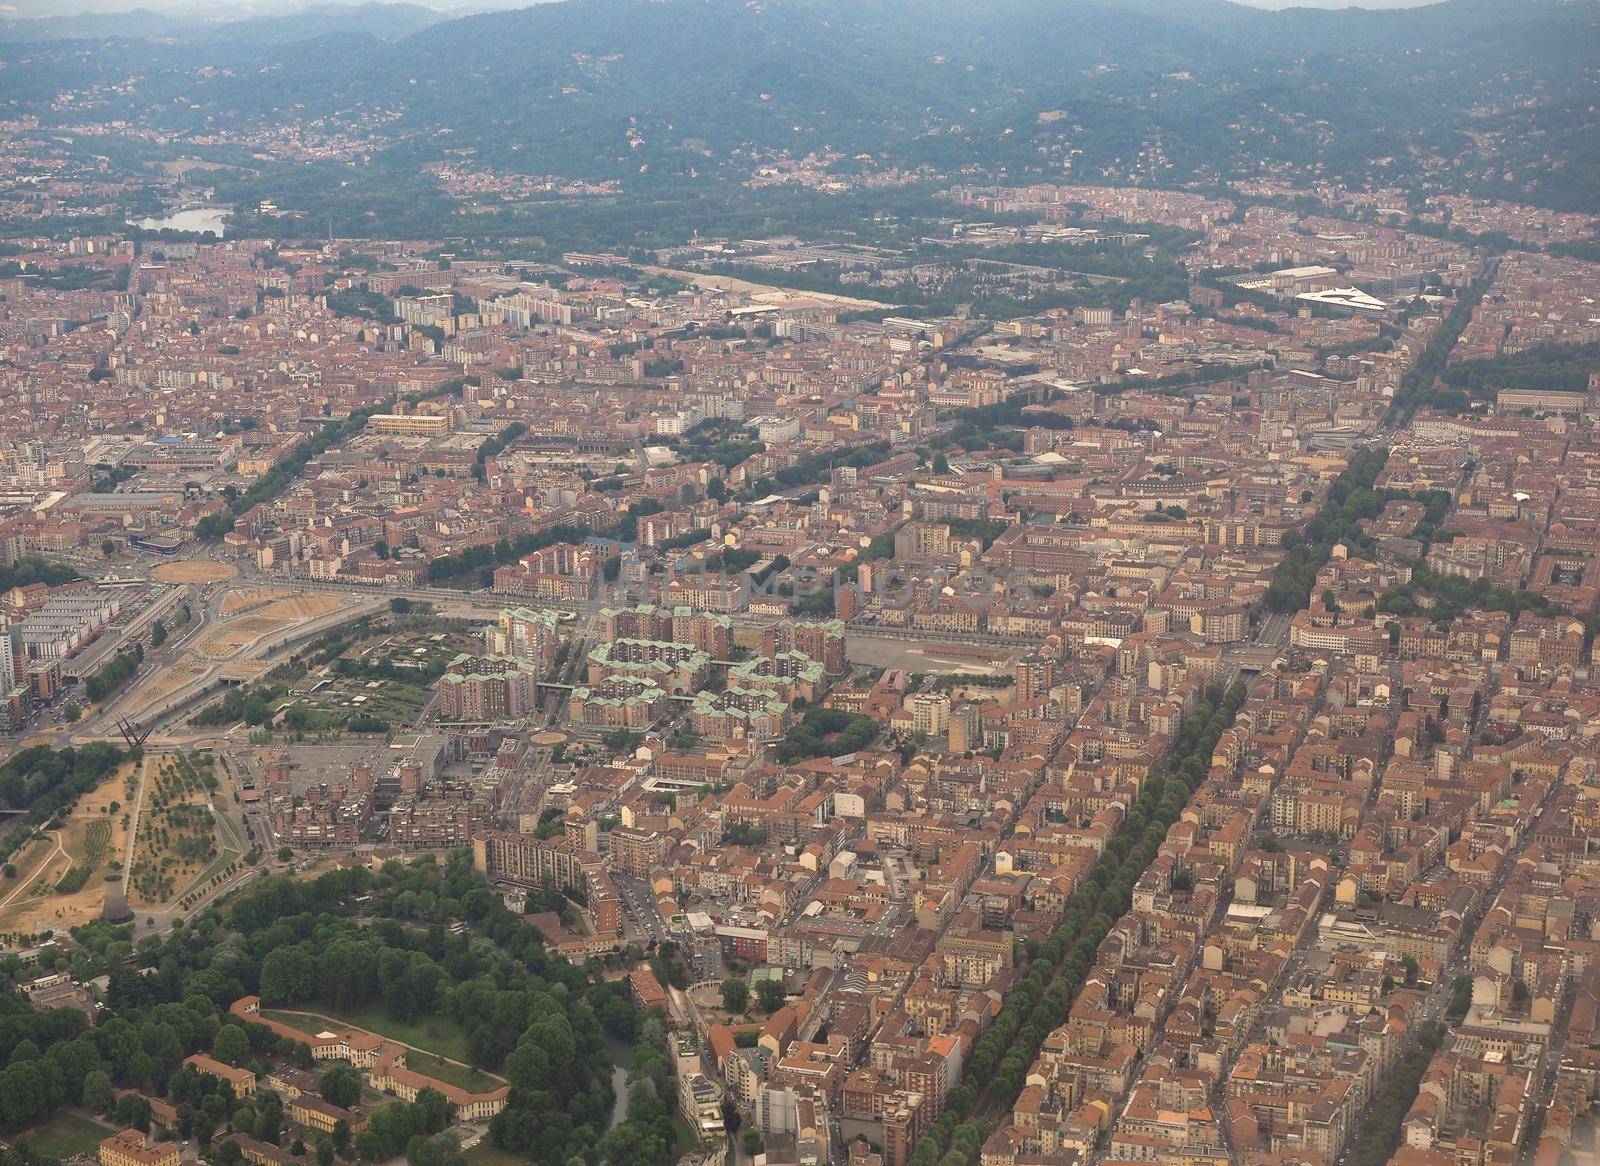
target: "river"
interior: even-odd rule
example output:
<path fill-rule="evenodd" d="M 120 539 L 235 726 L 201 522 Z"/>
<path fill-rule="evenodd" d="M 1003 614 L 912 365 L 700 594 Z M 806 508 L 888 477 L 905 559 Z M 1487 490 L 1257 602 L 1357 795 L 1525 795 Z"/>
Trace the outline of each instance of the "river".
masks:
<path fill-rule="evenodd" d="M 627 1043 L 615 1040 L 608 1040 L 614 1066 L 612 1072 L 612 1084 L 615 1096 L 608 1128 L 613 1128 L 625 1121 L 627 1105 L 627 1067 L 631 1060 L 632 1048 Z"/>
<path fill-rule="evenodd" d="M 132 225 L 142 230 L 151 231 L 171 230 L 183 232 L 214 235 L 219 239 L 225 236 L 226 231 L 225 220 L 231 212 L 229 207 L 203 206 L 179 210 L 160 217 L 149 217 L 130 221 Z"/>

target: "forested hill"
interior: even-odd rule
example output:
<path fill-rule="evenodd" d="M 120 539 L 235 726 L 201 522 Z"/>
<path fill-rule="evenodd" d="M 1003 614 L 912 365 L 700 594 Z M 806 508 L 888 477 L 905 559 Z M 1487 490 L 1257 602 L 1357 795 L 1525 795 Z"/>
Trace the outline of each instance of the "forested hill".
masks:
<path fill-rule="evenodd" d="M 1126 181 L 1202 181 L 1297 167 L 1363 181 L 1418 184 L 1429 179 L 1571 207 L 1600 201 L 1591 95 L 1600 69 L 1600 9 L 1595 0 L 1456 0 L 1403 11 L 1259 11 L 1216 0 L 593 0 L 567 1 L 446 21 L 386 43 L 374 19 L 308 23 L 306 40 L 287 40 L 283 23 L 220 33 L 11 45 L 3 54 L 9 80 L 0 109 L 63 118 L 50 104 L 62 90 L 105 87 L 69 106 L 185 131 L 325 119 L 354 129 L 382 127 L 383 144 L 420 161 L 466 150 L 493 166 L 535 173 L 640 179 L 748 168 L 779 152 L 831 151 L 898 163 L 1005 172 Z"/>

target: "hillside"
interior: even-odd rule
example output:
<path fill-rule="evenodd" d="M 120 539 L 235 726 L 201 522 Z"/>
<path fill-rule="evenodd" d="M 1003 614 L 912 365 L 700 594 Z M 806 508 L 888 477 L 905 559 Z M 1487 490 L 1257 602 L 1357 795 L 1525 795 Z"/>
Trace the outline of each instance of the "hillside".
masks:
<path fill-rule="evenodd" d="M 1400 11 L 1258 10 L 1212 0 L 641 0 L 572 0 L 427 24 L 421 10 L 376 6 L 143 37 L 14 44 L 2 49 L 9 80 L 0 108 L 60 116 L 45 106 L 65 90 L 95 90 L 94 101 L 73 105 L 173 130 L 240 129 L 316 119 L 353 130 L 382 123 L 385 147 L 414 164 L 465 152 L 500 170 L 651 181 L 694 173 L 744 174 L 765 157 L 823 151 L 949 170 L 962 167 L 1127 181 L 1218 181 L 1290 167 L 1379 184 L 1470 186 L 1573 208 L 1600 204 L 1589 102 L 1600 58 L 1600 7 L 1591 0 L 1460 0 Z M 1500 177 L 1509 166 L 1525 170 L 1525 181 Z"/>

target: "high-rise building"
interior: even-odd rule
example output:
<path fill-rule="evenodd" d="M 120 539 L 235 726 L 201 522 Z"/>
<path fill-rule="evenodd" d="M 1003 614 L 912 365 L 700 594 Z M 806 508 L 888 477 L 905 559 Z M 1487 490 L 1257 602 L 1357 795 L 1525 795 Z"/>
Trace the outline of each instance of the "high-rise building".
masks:
<path fill-rule="evenodd" d="M 504 609 L 500 612 L 496 623 L 484 629 L 488 655 L 508 658 L 533 665 L 537 674 L 542 677 L 553 664 L 559 651 L 559 617 L 555 611 L 520 607 Z"/>
<path fill-rule="evenodd" d="M 963 753 L 980 747 L 982 739 L 980 707 L 972 702 L 953 705 L 949 712 L 948 739 L 949 750 L 954 753 Z"/>
<path fill-rule="evenodd" d="M 485 722 L 523 717 L 536 710 L 538 670 L 534 664 L 518 659 L 496 656 L 470 656 L 463 654 L 452 661 L 437 683 L 438 713 L 446 721 Z"/>
<path fill-rule="evenodd" d="M 908 701 L 909 710 L 912 714 L 914 731 L 924 733 L 931 736 L 946 732 L 950 725 L 951 711 L 951 702 L 947 693 L 914 693 Z"/>
<path fill-rule="evenodd" d="M 1019 661 L 1015 667 L 1014 676 L 1017 690 L 1016 697 L 1018 702 L 1025 703 L 1048 697 L 1055 680 L 1055 662 L 1046 656 L 1030 656 Z"/>

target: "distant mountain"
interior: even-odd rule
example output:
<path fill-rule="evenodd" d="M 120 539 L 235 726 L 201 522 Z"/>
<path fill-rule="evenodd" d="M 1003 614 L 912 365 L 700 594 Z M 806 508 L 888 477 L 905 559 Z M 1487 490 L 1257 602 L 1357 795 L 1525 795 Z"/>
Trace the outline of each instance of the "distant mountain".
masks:
<path fill-rule="evenodd" d="M 354 4 L 323 4 L 280 15 L 269 15 L 227 23 L 207 29 L 203 34 L 212 40 L 265 45 L 290 45 L 323 36 L 343 34 L 366 34 L 382 41 L 398 41 L 449 19 L 447 15 L 432 8 L 410 3 L 368 3 Z"/>
<path fill-rule="evenodd" d="M 431 11 L 396 4 L 324 9 L 207 28 L 114 31 L 93 53 L 60 41 L 3 50 L 8 77 L 0 108 L 40 110 L 62 90 L 133 85 L 97 99 L 105 111 L 177 130 L 315 119 L 357 127 L 381 118 L 395 151 L 416 162 L 470 149 L 478 162 L 523 172 L 632 178 L 747 171 L 766 156 L 821 151 L 1014 175 L 1030 173 L 1141 181 L 1208 181 L 1287 168 L 1377 182 L 1446 182 L 1531 195 L 1558 206 L 1600 202 L 1590 109 L 1600 78 L 1600 6 L 1590 0 L 1458 0 L 1394 11 L 1296 9 L 1272 13 L 1220 0 L 571 0 L 441 21 Z"/>
<path fill-rule="evenodd" d="M 369 2 L 354 4 L 320 4 L 278 14 L 218 19 L 216 15 L 201 15 L 192 10 L 160 11 L 141 9 L 119 12 L 98 12 L 59 16 L 17 17 L 0 20 L 0 42 L 39 43 L 61 40 L 146 39 L 162 38 L 269 45 L 291 44 L 336 33 L 363 32 L 385 41 L 398 40 L 451 17 L 439 10 L 409 3 Z"/>
<path fill-rule="evenodd" d="M 68 15 L 33 17 L 13 17 L 0 20 L 0 40 L 16 43 L 43 42 L 68 39 L 116 37 L 150 37 L 171 35 L 183 31 L 187 22 L 146 8 L 114 13 L 84 13 Z"/>

